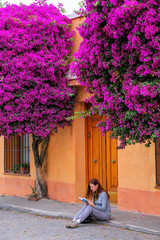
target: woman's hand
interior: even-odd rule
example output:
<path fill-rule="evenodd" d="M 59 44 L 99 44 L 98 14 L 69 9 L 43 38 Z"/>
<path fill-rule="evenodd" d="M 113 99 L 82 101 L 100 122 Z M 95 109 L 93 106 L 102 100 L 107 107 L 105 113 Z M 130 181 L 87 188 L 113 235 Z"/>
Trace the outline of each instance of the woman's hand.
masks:
<path fill-rule="evenodd" d="M 88 203 L 91 207 L 95 207 L 94 203 L 92 202 L 88 202 Z"/>

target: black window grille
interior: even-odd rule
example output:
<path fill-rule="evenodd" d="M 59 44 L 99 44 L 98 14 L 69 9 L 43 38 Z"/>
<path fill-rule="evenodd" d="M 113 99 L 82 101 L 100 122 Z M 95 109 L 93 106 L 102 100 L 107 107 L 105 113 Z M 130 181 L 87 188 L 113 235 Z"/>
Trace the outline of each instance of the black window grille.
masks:
<path fill-rule="evenodd" d="M 155 152 L 156 166 L 156 185 L 159 186 L 160 186 L 160 139 L 156 141 L 155 146 Z"/>
<path fill-rule="evenodd" d="M 26 135 L 18 136 L 20 135 L 15 135 L 8 139 L 5 138 L 4 141 L 4 170 L 5 172 L 22 173 L 29 173 L 30 171 L 30 135 Z"/>

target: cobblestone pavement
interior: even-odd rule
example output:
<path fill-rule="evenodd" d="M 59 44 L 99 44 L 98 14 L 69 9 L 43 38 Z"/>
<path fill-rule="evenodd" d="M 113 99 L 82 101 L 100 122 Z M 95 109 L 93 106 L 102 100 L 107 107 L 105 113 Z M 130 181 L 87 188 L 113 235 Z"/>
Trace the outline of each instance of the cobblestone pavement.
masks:
<path fill-rule="evenodd" d="M 90 240 L 149 240 L 160 240 L 159 236 L 144 234 L 128 230 L 113 227 L 105 225 L 95 224 L 94 223 L 90 224 L 81 224 L 80 228 L 74 229 L 67 229 L 65 226 L 68 220 L 62 219 L 54 219 L 50 217 L 42 217 L 30 214 L 24 213 L 16 213 L 18 212 L 0 210 L 0 240 L 19 240 L 17 239 L 26 240 L 83 240 L 81 239 Z"/>

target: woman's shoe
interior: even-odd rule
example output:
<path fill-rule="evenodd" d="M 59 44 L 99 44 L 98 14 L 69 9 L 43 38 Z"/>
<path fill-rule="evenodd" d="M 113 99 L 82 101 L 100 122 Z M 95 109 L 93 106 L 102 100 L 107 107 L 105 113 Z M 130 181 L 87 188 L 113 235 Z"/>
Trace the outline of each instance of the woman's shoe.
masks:
<path fill-rule="evenodd" d="M 75 221 L 71 221 L 65 225 L 67 226 L 65 227 L 70 228 L 75 228 L 79 227 L 80 224 Z"/>
<path fill-rule="evenodd" d="M 66 227 L 69 228 L 73 221 L 69 221 L 68 223 L 67 221 Z"/>

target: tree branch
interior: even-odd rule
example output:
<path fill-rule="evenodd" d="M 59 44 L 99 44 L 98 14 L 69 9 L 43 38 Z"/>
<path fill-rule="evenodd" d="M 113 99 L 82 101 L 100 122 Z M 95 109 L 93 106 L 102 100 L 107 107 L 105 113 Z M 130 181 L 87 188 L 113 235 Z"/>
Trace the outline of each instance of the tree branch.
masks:
<path fill-rule="evenodd" d="M 32 146 L 34 157 L 35 166 L 38 167 L 39 167 L 39 165 L 42 167 L 40 160 L 39 153 L 39 144 L 41 143 L 42 139 L 43 138 L 39 137 L 32 135 L 32 137 L 33 141 Z"/>

